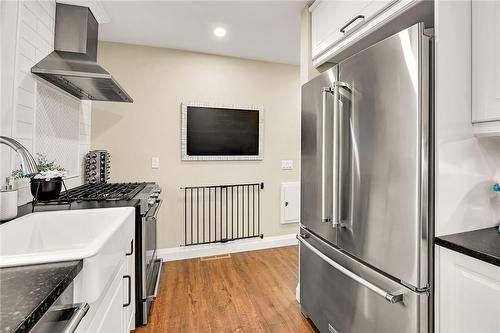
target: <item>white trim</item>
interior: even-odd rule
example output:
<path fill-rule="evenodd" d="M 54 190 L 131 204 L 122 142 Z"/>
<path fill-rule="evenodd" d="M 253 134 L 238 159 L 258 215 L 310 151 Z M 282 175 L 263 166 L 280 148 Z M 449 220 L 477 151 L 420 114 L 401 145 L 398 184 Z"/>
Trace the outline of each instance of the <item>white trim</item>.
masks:
<path fill-rule="evenodd" d="M 261 238 L 255 238 L 235 241 L 224 243 L 197 245 L 185 247 L 165 248 L 157 250 L 157 257 L 164 262 L 209 256 L 249 251 L 295 245 L 299 244 L 296 238 L 296 234 L 286 234 L 288 235 L 273 236 Z"/>

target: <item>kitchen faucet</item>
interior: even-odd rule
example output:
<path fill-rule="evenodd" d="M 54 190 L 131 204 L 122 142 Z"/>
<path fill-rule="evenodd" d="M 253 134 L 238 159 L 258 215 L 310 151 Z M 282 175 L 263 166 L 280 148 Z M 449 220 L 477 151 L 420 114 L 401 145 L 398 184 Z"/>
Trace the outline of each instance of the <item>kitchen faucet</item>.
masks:
<path fill-rule="evenodd" d="M 12 148 L 17 153 L 20 158 L 21 162 L 21 171 L 23 176 L 30 176 L 39 173 L 39 171 L 35 160 L 28 150 L 19 142 L 11 138 L 4 136 L 0 136 L 0 144 L 4 144 Z"/>

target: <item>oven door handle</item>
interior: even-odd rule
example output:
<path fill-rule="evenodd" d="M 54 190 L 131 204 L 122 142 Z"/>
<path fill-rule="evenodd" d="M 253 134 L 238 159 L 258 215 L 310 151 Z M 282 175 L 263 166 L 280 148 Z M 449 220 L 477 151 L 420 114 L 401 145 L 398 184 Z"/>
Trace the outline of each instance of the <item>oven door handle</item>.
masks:
<path fill-rule="evenodd" d="M 156 219 L 158 213 L 163 201 L 162 199 L 158 199 L 157 198 L 156 203 L 153 207 L 152 206 L 146 215 L 145 216 L 146 221 L 153 220 L 151 219 Z"/>
<path fill-rule="evenodd" d="M 71 317 L 67 325 L 63 328 L 62 333 L 71 333 L 75 332 L 79 324 L 85 316 L 88 311 L 90 307 L 87 303 L 79 303 L 73 305 L 76 310 L 72 316 Z"/>

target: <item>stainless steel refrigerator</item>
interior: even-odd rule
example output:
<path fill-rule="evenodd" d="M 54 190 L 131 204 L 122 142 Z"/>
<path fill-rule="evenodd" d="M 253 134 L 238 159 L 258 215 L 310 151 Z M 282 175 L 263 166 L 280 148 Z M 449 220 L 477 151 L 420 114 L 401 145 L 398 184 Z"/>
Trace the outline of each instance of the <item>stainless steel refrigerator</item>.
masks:
<path fill-rule="evenodd" d="M 433 197 L 432 40 L 422 24 L 417 24 L 390 37 L 354 55 L 302 86 L 301 214 L 300 247 L 300 294 L 301 310 L 321 332 L 342 333 L 432 332 L 433 220 Z"/>

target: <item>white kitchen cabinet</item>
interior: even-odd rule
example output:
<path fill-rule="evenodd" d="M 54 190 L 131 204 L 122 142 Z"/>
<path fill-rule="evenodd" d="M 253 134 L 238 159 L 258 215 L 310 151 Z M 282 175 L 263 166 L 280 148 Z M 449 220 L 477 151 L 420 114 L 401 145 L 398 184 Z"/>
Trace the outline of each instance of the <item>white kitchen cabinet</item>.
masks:
<path fill-rule="evenodd" d="M 93 321 L 89 331 L 99 333 L 119 333 L 126 332 L 124 320 L 125 311 L 123 309 L 124 300 L 123 289 L 123 278 L 125 266 L 125 262 L 122 262 L 118 271 L 114 278 L 112 283 L 108 290 L 98 311 L 99 315 Z"/>
<path fill-rule="evenodd" d="M 496 1 L 472 1 L 472 115 L 472 121 L 474 125 L 474 132 L 478 135 L 500 135 L 500 2 Z"/>
<path fill-rule="evenodd" d="M 76 295 L 75 299 L 79 302 L 84 302 L 88 303 L 90 307 L 88 312 L 79 325 L 76 333 L 94 332 L 99 333 L 127 333 L 135 328 L 135 229 L 133 220 L 124 225 L 118 232 L 123 236 L 119 246 L 118 253 L 122 253 L 114 266 L 113 273 L 102 283 L 105 284 L 104 291 L 94 300 L 87 299 L 88 295 L 84 290 L 80 290 L 86 285 L 76 281 L 74 294 Z M 82 277 L 77 276 L 76 280 Z"/>
<path fill-rule="evenodd" d="M 443 333 L 500 333 L 500 268 L 490 264 L 442 247 L 438 247 L 437 252 L 439 256 L 438 261 L 438 306 L 437 331 Z"/>
<path fill-rule="evenodd" d="M 328 49 L 340 41 L 345 36 L 370 19 L 395 0 L 360 0 L 322 1 L 318 0 L 310 7 L 311 15 L 311 28 L 312 58 L 315 59 Z"/>
<path fill-rule="evenodd" d="M 135 265 L 135 244 L 134 239 L 132 234 L 130 241 L 130 250 L 126 253 L 124 283 L 124 304 L 129 304 L 128 306 L 124 306 L 124 324 L 127 332 L 135 329 Z"/>

